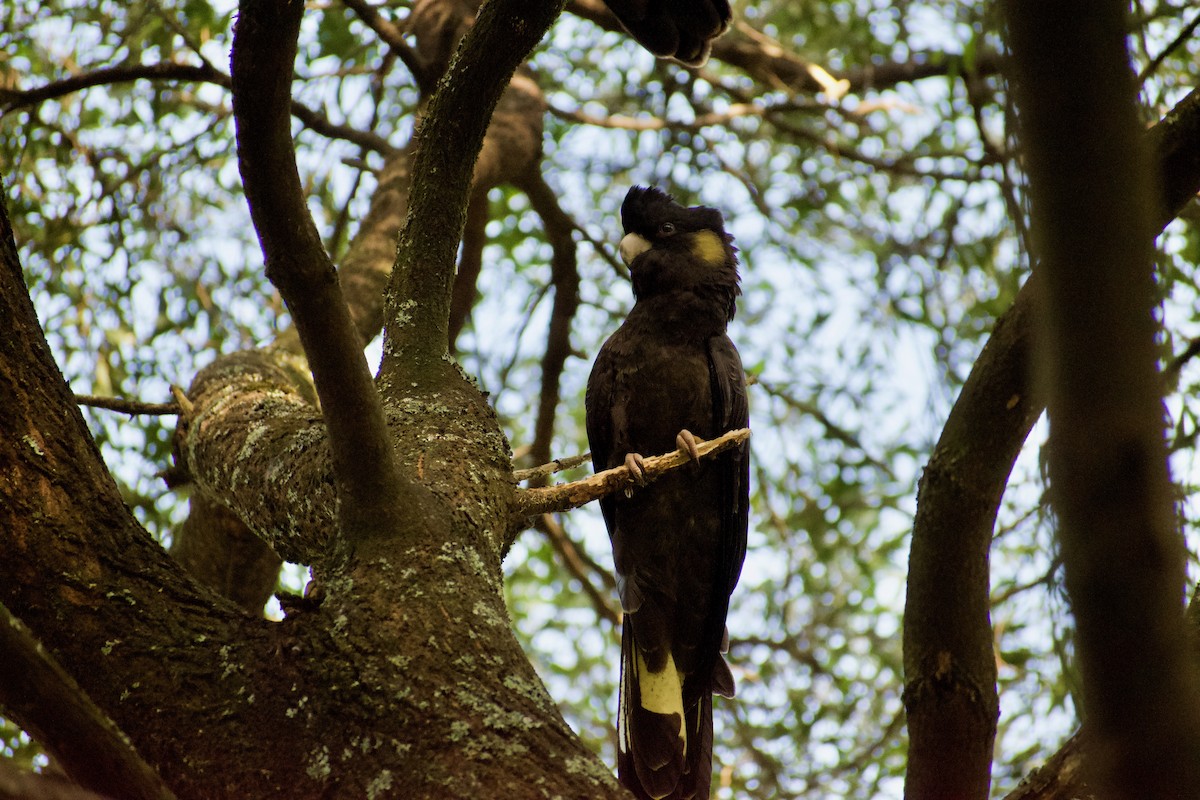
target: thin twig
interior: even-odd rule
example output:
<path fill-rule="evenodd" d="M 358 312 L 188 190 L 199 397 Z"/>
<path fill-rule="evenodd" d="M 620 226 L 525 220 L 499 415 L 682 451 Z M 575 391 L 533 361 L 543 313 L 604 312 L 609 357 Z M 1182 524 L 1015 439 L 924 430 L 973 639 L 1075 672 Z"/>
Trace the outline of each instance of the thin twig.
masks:
<path fill-rule="evenodd" d="M 591 456 L 589 452 L 579 455 L 557 459 L 533 468 L 514 470 L 513 477 L 518 483 L 529 479 L 547 476 L 576 467 L 587 462 Z"/>
<path fill-rule="evenodd" d="M 1148 78 L 1155 73 L 1164 61 L 1168 57 L 1189 39 L 1200 25 L 1200 12 L 1180 31 L 1177 36 L 1167 47 L 1148 63 L 1144 69 L 1137 75 L 1137 82 L 1140 86 Z"/>
<path fill-rule="evenodd" d="M 131 416 L 144 415 L 177 415 L 181 413 L 181 407 L 177 402 L 157 403 L 151 403 L 123 398 L 75 394 L 75 400 L 78 405 L 115 411 Z"/>

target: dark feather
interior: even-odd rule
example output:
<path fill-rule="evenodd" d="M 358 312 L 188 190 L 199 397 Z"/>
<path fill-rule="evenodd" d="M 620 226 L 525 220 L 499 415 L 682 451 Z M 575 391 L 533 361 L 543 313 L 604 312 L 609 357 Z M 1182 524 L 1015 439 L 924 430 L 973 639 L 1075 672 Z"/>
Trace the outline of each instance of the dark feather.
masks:
<path fill-rule="evenodd" d="M 623 612 L 619 776 L 638 797 L 707 798 L 711 776 L 712 693 L 732 696 L 735 682 L 721 654 L 728 644 L 724 621 L 745 554 L 748 506 L 748 449 L 744 446 L 674 471 L 629 496 L 618 493 L 600 501 L 612 543 Z M 600 349 L 587 387 L 587 428 L 596 471 L 622 464 L 629 453 L 653 455 L 671 451 L 682 428 L 705 440 L 748 424 L 745 382 L 740 357 L 725 331 L 739 293 L 736 255 L 718 211 L 703 207 L 684 208 L 658 189 L 634 187 L 622 205 L 622 221 L 631 246 L 625 247 L 637 300 L 627 319 Z"/>
<path fill-rule="evenodd" d="M 728 29 L 732 15 L 728 0 L 606 0 L 607 5 L 625 28 L 639 43 L 656 56 L 673 59 L 689 66 L 702 66 L 708 59 L 713 41 Z"/>

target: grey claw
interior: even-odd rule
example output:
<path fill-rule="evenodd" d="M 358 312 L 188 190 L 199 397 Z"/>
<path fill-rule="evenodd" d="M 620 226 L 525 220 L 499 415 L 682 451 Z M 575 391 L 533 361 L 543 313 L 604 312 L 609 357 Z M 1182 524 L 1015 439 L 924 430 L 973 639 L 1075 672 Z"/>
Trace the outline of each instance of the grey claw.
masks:
<path fill-rule="evenodd" d="M 684 428 L 677 435 L 676 440 L 677 448 L 688 455 L 693 462 L 698 464 L 700 461 L 696 440 L 693 434 Z"/>
<path fill-rule="evenodd" d="M 646 485 L 646 479 L 645 468 L 642 455 L 635 453 L 630 453 L 625 456 L 624 465 L 629 471 L 631 476 L 638 485 L 642 486 Z M 632 493 L 628 489 L 625 494 L 628 496 Z"/>

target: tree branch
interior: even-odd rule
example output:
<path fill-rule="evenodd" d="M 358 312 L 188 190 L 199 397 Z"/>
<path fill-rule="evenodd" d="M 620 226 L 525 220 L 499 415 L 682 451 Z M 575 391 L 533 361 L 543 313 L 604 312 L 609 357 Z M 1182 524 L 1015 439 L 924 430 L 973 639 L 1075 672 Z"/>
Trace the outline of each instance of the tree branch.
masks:
<path fill-rule="evenodd" d="M 448 325 L 448 346 L 451 353 L 457 352 L 457 339 L 471 318 L 474 307 L 479 298 L 477 283 L 483 264 L 483 252 L 487 242 L 486 229 L 489 219 L 489 205 L 487 192 L 473 191 L 469 200 L 462 239 L 461 255 L 453 286 Z"/>
<path fill-rule="evenodd" d="M 612 576 L 598 569 L 590 560 L 581 554 L 580 550 L 551 513 L 537 516 L 533 526 L 545 535 L 572 577 L 578 580 L 584 592 L 591 602 L 598 616 L 617 626 L 621 621 L 621 611 L 613 605 L 611 599 L 616 587 L 615 581 Z M 600 573 L 608 591 L 603 591 L 594 584 L 588 573 L 589 569 Z"/>
<path fill-rule="evenodd" d="M 1200 100 L 1200 89 L 1194 89 L 1176 105 L 1166 117 L 1147 133 L 1147 148 L 1156 154 L 1156 186 L 1158 190 L 1153 207 L 1155 230 L 1159 230 L 1171 222 L 1189 202 L 1193 201 L 1200 190 Z"/>
<path fill-rule="evenodd" d="M 433 92 L 438 76 L 431 74 L 412 49 L 404 40 L 402 31 L 365 0 L 343 0 L 343 4 L 354 12 L 362 22 L 372 29 L 379 37 L 399 58 L 409 70 L 413 77 L 421 94 L 426 97 Z"/>
<path fill-rule="evenodd" d="M 513 506 L 514 518 L 520 518 L 577 508 L 618 490 L 630 489 L 635 490 L 641 486 L 625 466 L 619 466 L 570 483 L 551 486 L 517 490 Z M 644 459 L 645 484 L 651 483 L 666 473 L 692 462 L 685 451 L 678 450 Z M 749 428 L 730 431 L 709 441 L 697 441 L 697 449 L 701 458 L 709 457 L 748 440 L 752 434 Z"/>
<path fill-rule="evenodd" d="M 144 80 L 162 80 L 209 83 L 229 89 L 232 85 L 231 78 L 208 64 L 195 65 L 172 62 L 161 62 L 150 64 L 126 64 L 94 70 L 26 90 L 0 88 L 0 117 L 19 109 L 26 108 L 88 88 Z M 374 133 L 335 123 L 323 114 L 292 99 L 290 105 L 291 113 L 309 129 L 326 137 L 344 140 L 386 155 L 395 149 L 382 137 Z"/>
<path fill-rule="evenodd" d="M 447 355 L 449 307 L 458 246 L 461 239 L 474 167 L 494 108 L 517 67 L 537 43 L 561 10 L 561 0 L 492 0 L 481 7 L 478 19 L 464 38 L 444 80 L 431 99 L 429 109 L 415 136 L 409 218 L 402 232 L 385 304 L 386 337 L 382 373 L 385 380 L 411 380 L 434 375 Z"/>
<path fill-rule="evenodd" d="M 844 82 L 844 91 L 858 94 L 871 89 L 882 89 L 931 77 L 940 77 L 965 72 L 962 54 L 938 52 L 915 53 L 906 61 L 890 62 L 834 71 L 823 76 L 813 70 L 814 64 L 772 43 L 731 32 L 714 41 L 711 57 L 742 70 L 758 81 L 770 86 L 784 86 L 796 92 L 816 93 L 826 91 L 831 79 L 836 83 Z M 608 31 L 624 33 L 624 29 L 601 0 L 569 0 L 568 10 Z M 998 53 L 981 51 L 973 59 L 974 72 L 981 75 L 999 73 L 1001 59 Z"/>
<path fill-rule="evenodd" d="M 75 400 L 78 405 L 120 412 L 130 416 L 147 415 L 177 415 L 181 413 L 181 407 L 177 402 L 161 403 L 152 403 L 115 397 L 110 397 L 75 394 Z"/>
<path fill-rule="evenodd" d="M 553 252 L 551 264 L 554 299 L 541 366 L 542 381 L 534 433 L 530 454 L 535 463 L 549 461 L 557 408 L 560 398 L 560 382 L 567 358 L 571 355 L 570 338 L 571 326 L 579 305 L 579 283 L 573 222 L 560 206 L 554 190 L 547 184 L 539 169 L 533 169 L 519 181 L 519 187 L 526 193 L 534 210 L 541 218 Z"/>
<path fill-rule="evenodd" d="M 268 537 L 256 535 L 232 510 L 202 492 L 193 492 L 189 498 L 189 514 L 179 528 L 174 531 L 169 552 L 174 559 L 199 581 L 255 616 L 262 616 L 265 605 L 277 585 L 282 560 L 268 543 Z"/>
<path fill-rule="evenodd" d="M 1185 552 L 1173 510 L 1155 337 L 1150 168 L 1138 130 L 1135 86 L 1126 45 L 1127 5 L 1119 0 L 1046 4 L 1031 0 L 1008 0 L 1005 5 L 1016 98 L 1030 183 L 1032 234 L 1045 293 L 1037 340 L 1050 420 L 1049 467 L 1066 583 L 1077 628 L 1076 644 L 1084 684 L 1083 699 L 1090 743 L 1085 763 L 1098 794 L 1119 797 L 1184 797 L 1200 786 L 1200 681 L 1191 663 L 1181 600 L 1185 576 Z"/>
<path fill-rule="evenodd" d="M 405 220 L 410 185 L 409 170 L 410 150 L 395 150 L 386 157 L 368 208 L 340 264 L 339 277 L 358 332 L 363 341 L 371 341 L 382 330 L 384 294 L 396 255 L 396 237 Z"/>
<path fill-rule="evenodd" d="M 310 364 L 328 431 L 337 488 L 339 528 L 348 541 L 397 536 L 407 529 L 421 528 L 414 518 L 422 514 L 426 493 L 402 477 L 395 464 L 382 407 L 333 266 L 308 211 L 298 173 L 290 128 L 291 84 L 303 3 L 295 0 L 243 0 L 235 29 L 232 60 L 233 88 L 239 163 L 251 214 L 266 260 L 266 273 L 287 304 Z"/>
<path fill-rule="evenodd" d="M 0 116 L 50 100 L 57 99 L 81 90 L 98 86 L 126 83 L 144 79 L 212 83 L 229 88 L 229 78 L 208 64 L 193 65 L 170 62 L 160 62 L 151 64 L 125 64 L 97 69 L 58 80 L 30 89 L 0 89 Z"/>
<path fill-rule="evenodd" d="M 1012 466 L 1043 406 L 1028 388 L 1035 281 L 1031 279 L 1021 290 L 1012 308 L 998 321 L 952 409 L 920 481 L 909 568 L 903 636 L 905 692 L 910 742 L 905 794 L 907 798 L 943 797 L 984 798 L 988 795 L 995 728 L 999 710 L 990 612 L 988 558 L 995 518 Z"/>
<path fill-rule="evenodd" d="M 1152 76 L 1166 59 L 1192 37 L 1200 25 L 1200 12 L 1193 18 L 1165 48 L 1146 65 L 1138 75 L 1136 81 L 1140 85 Z"/>
<path fill-rule="evenodd" d="M 116 725 L 88 696 L 7 608 L 0 603 L 0 705 L 5 712 L 25 721 L 30 734 L 58 760 L 72 779 L 91 791 L 130 800 L 173 800 L 174 796 L 154 770 L 141 757 Z"/>
<path fill-rule="evenodd" d="M 0 758 L 0 800 L 113 800 L 110 796 L 99 794 L 83 788 L 63 775 L 27 771 L 17 768 L 14 762 Z"/>
<path fill-rule="evenodd" d="M 1044 405 L 1032 389 L 1032 333 L 1039 284 L 1035 275 L 1022 287 L 1012 307 L 1001 316 L 952 409 L 920 482 L 910 558 L 904 628 L 905 702 L 908 714 L 910 743 L 905 795 L 920 798 L 938 795 L 951 775 L 974 774 L 976 787 L 990 774 L 991 744 L 974 745 L 954 731 L 987 727 L 994 738 L 996 695 L 989 614 L 987 560 L 997 509 L 1016 457 Z M 1194 90 L 1145 136 L 1155 154 L 1162 181 L 1155 225 L 1163 228 L 1200 189 L 1200 96 Z M 945 658 L 955 667 L 950 673 L 937 669 Z"/>

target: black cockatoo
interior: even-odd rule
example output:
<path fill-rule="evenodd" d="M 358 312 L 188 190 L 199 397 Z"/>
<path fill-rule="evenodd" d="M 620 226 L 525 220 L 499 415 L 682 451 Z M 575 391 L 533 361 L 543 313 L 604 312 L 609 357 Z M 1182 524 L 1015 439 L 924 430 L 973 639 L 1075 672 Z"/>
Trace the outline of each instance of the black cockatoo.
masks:
<path fill-rule="evenodd" d="M 600 348 L 585 393 L 587 429 L 595 471 L 626 464 L 640 476 L 642 455 L 661 454 L 681 447 L 697 460 L 636 491 L 610 495 L 600 501 L 612 544 L 623 614 L 618 766 L 619 780 L 641 798 L 708 798 L 711 777 L 712 693 L 733 697 L 734 680 L 722 654 L 727 645 L 725 624 L 730 595 L 739 577 L 747 544 L 749 450 L 745 444 L 702 462 L 695 457 L 695 438 L 708 439 L 748 425 L 746 386 L 740 356 L 726 333 L 739 291 L 736 254 L 719 211 L 705 207 L 684 208 L 657 188 L 632 187 L 623 203 L 621 257 L 629 265 L 636 302 L 622 326 Z"/>
<path fill-rule="evenodd" d="M 644 47 L 657 56 L 672 59 L 689 66 L 701 66 L 707 61 L 713 41 L 729 28 L 732 15 L 728 0 L 605 0 L 606 4 L 630 34 Z"/>

